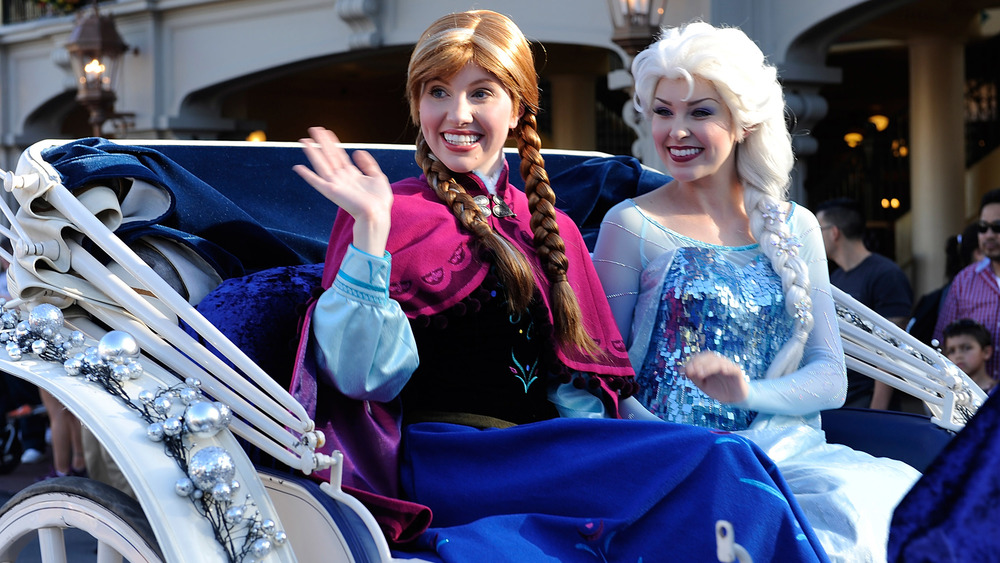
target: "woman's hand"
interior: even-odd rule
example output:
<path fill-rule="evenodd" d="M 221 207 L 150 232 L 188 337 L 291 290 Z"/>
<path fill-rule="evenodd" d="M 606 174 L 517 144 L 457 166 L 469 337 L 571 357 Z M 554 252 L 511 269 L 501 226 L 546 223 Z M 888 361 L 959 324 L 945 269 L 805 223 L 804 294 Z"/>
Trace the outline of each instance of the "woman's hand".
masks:
<path fill-rule="evenodd" d="M 354 151 L 352 160 L 344 149 L 339 146 L 339 140 L 333 132 L 321 127 L 313 127 L 309 129 L 310 138 L 300 140 L 313 169 L 298 164 L 292 168 L 308 183 L 355 219 L 353 244 L 361 250 L 379 257 L 384 253 L 390 225 L 390 214 L 393 198 L 390 184 L 373 157 L 365 151 Z"/>
<path fill-rule="evenodd" d="M 718 353 L 712 352 L 701 352 L 688 359 L 684 371 L 685 375 L 700 389 L 712 398 L 724 403 L 736 403 L 746 399 L 749 392 L 749 384 L 741 368 L 732 361 Z"/>

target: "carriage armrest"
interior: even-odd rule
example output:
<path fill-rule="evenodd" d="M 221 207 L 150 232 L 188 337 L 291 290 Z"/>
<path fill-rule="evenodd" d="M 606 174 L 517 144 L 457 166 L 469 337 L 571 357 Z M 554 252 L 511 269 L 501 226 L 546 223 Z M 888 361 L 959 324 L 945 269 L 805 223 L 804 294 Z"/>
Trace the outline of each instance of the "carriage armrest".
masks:
<path fill-rule="evenodd" d="M 830 443 L 842 444 L 878 457 L 886 457 L 902 461 L 922 472 L 949 442 L 955 434 L 932 423 L 929 416 L 911 413 L 855 408 L 842 408 L 821 412 L 822 427 Z"/>
<path fill-rule="evenodd" d="M 312 480 L 297 474 L 262 467 L 258 467 L 258 474 L 273 501 L 286 521 L 289 514 L 294 521 L 285 522 L 288 536 L 300 561 L 335 561 L 344 560 L 359 563 L 393 561 L 388 545 L 383 536 L 366 523 L 360 511 L 365 509 L 358 504 L 352 506 L 327 494 Z"/>

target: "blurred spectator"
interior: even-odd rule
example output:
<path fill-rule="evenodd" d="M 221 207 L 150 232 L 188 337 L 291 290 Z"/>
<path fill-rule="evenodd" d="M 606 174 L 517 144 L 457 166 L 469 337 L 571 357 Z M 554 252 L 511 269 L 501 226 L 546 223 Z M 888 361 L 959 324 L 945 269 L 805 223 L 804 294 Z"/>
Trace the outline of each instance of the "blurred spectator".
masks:
<path fill-rule="evenodd" d="M 989 394 L 995 387 L 997 382 L 987 373 L 986 363 L 993 354 L 992 336 L 988 330 L 980 324 L 970 319 L 959 319 L 946 326 L 943 332 L 943 347 L 946 357 L 962 370 L 978 385 Z"/>
<path fill-rule="evenodd" d="M 827 201 L 815 208 L 816 216 L 820 226 L 828 259 L 838 266 L 830 275 L 830 282 L 861 303 L 902 328 L 906 325 L 912 309 L 913 299 L 911 285 L 904 272 L 892 260 L 871 251 L 864 244 L 865 219 L 860 207 L 856 201 L 846 198 Z M 844 407 L 859 407 L 889 410 L 894 390 L 889 386 L 849 369 L 847 399 Z"/>
<path fill-rule="evenodd" d="M 984 258 L 967 266 L 956 275 L 944 300 L 933 336 L 941 343 L 944 328 L 957 319 L 969 318 L 983 325 L 993 337 L 993 349 L 997 349 L 1000 332 L 1000 252 L 1000 188 L 985 193 L 981 200 L 979 219 L 977 224 L 979 248 Z M 986 367 L 987 371 L 995 381 L 1000 374 L 1000 365 L 997 354 L 993 354 Z"/>
<path fill-rule="evenodd" d="M 37 463 L 45 459 L 46 445 L 45 437 L 47 426 L 45 417 L 37 413 L 41 404 L 37 388 L 28 382 L 8 373 L 3 373 L 0 383 L 0 415 L 6 416 L 15 432 L 21 448 L 19 463 Z M 0 299 L 5 301 L 11 298 L 7 285 L 7 270 L 10 264 L 0 255 Z M 10 240 L 3 240 L 2 247 L 6 252 L 10 252 Z"/>
<path fill-rule="evenodd" d="M 949 237 L 945 248 L 946 262 L 945 269 L 946 283 L 941 287 L 922 296 L 918 301 L 914 308 L 913 314 L 906 328 L 909 333 L 927 345 L 939 348 L 943 343 L 934 340 L 934 330 L 937 324 L 939 313 L 955 276 L 966 266 L 983 258 L 978 246 L 978 221 L 967 226 L 961 234 Z"/>

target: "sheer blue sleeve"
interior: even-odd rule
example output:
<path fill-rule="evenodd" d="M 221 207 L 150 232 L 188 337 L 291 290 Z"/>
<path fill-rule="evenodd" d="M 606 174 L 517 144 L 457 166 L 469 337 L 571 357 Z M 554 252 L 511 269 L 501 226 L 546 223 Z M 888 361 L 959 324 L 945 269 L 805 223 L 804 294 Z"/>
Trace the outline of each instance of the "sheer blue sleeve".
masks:
<path fill-rule="evenodd" d="M 644 221 L 630 200 L 626 200 L 611 208 L 603 219 L 593 255 L 593 263 L 604 290 L 619 330 L 627 346 L 631 345 L 634 337 L 633 330 L 633 320 L 640 288 L 640 278 L 645 264 L 642 254 L 642 246 L 645 229 Z"/>
<path fill-rule="evenodd" d="M 791 231 L 801 245 L 799 253 L 808 268 L 811 291 L 814 326 L 808 337 L 799 369 L 779 378 L 751 381 L 749 397 L 739 405 L 762 413 L 794 415 L 802 415 L 842 406 L 845 400 L 847 383 L 844 356 L 829 278 L 827 260 L 818 223 L 812 213 L 797 205 L 790 220 Z"/>
<path fill-rule="evenodd" d="M 408 320 L 397 302 L 389 298 L 388 287 L 391 260 L 387 252 L 382 258 L 367 254 L 352 245 L 346 253 L 334 283 L 320 297 L 312 314 L 311 329 L 316 345 L 317 362 L 323 378 L 347 396 L 358 399 L 384 402 L 395 398 L 418 366 L 417 348 Z"/>

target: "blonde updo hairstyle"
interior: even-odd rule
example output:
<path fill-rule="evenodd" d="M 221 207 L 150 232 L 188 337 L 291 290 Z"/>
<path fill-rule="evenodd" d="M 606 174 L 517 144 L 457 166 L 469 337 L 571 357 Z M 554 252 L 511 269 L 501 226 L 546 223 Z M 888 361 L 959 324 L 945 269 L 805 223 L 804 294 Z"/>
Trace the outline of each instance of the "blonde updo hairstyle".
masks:
<path fill-rule="evenodd" d="M 537 118 L 539 99 L 538 81 L 530 45 L 516 25 L 508 18 L 495 12 L 480 10 L 445 15 L 432 23 L 417 42 L 409 62 L 406 87 L 412 119 L 420 131 L 419 105 L 423 89 L 430 80 L 451 78 L 471 62 L 494 75 L 504 87 L 512 102 L 522 113 L 514 132 L 521 161 L 520 170 L 529 204 L 533 242 L 551 286 L 550 295 L 556 336 L 561 342 L 575 345 L 584 352 L 594 353 L 596 345 L 583 326 L 578 302 L 567 280 L 568 261 L 556 221 L 555 194 L 551 187 L 540 151 L 541 143 L 537 130 Z M 530 263 L 520 251 L 492 229 L 487 219 L 469 195 L 453 177 L 453 173 L 432 154 L 422 133 L 418 131 L 416 160 L 438 197 L 448 206 L 461 225 L 475 236 L 478 242 L 495 256 L 499 276 L 504 285 L 511 311 L 523 310 L 530 302 L 536 287 Z"/>
<path fill-rule="evenodd" d="M 786 309 L 797 321 L 792 336 L 783 346 L 768 369 L 766 377 L 777 377 L 797 369 L 810 331 L 814 323 L 807 266 L 796 250 L 783 243 L 791 236 L 786 222 L 776 212 L 786 200 L 794 159 L 790 136 L 785 123 L 785 103 L 775 67 L 767 63 L 759 47 L 742 31 L 736 28 L 717 28 L 703 22 L 694 22 L 678 28 L 663 29 L 659 39 L 635 57 L 631 67 L 635 82 L 634 105 L 647 119 L 652 117 L 654 91 L 661 79 L 682 79 L 688 83 L 690 97 L 697 77 L 711 82 L 732 114 L 734 130 L 745 132 L 735 149 L 737 173 L 744 188 L 744 203 L 750 222 L 751 231 L 782 281 Z"/>

